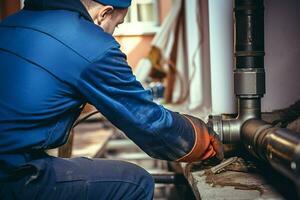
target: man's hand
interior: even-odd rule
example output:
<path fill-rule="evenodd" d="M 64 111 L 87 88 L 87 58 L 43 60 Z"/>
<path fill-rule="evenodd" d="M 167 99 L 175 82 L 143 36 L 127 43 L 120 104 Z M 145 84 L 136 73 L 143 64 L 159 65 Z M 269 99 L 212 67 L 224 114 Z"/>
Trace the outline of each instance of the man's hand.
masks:
<path fill-rule="evenodd" d="M 189 121 L 192 125 L 194 129 L 195 133 L 195 144 L 193 148 L 190 153 L 189 153 L 185 156 L 177 160 L 177 161 L 182 162 L 193 162 L 205 160 L 210 158 L 215 157 L 220 160 L 223 160 L 224 157 L 223 152 L 223 145 L 221 141 L 219 139 L 218 135 L 201 120 L 195 117 L 188 115 L 184 115 Z"/>

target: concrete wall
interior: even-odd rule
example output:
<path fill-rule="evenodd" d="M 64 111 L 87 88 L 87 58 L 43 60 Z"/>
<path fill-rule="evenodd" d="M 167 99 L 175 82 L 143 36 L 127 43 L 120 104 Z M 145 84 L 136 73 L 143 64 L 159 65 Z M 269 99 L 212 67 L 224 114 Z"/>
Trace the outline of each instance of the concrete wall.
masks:
<path fill-rule="evenodd" d="M 269 111 L 286 107 L 292 104 L 297 100 L 300 100 L 300 24 L 300 0 L 265 0 L 265 47 L 266 55 L 265 59 L 266 73 L 266 94 L 262 102 L 263 111 Z"/>

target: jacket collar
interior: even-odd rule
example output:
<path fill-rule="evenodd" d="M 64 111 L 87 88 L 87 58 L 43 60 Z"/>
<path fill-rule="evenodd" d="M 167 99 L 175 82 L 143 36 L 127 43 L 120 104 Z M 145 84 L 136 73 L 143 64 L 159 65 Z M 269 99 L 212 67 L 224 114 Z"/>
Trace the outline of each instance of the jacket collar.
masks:
<path fill-rule="evenodd" d="M 92 22 L 93 22 L 92 18 L 91 17 L 86 9 L 80 0 L 25 0 L 24 5 L 24 9 L 27 10 L 35 10 L 39 11 L 48 10 L 67 10 L 77 12 L 86 19 Z"/>

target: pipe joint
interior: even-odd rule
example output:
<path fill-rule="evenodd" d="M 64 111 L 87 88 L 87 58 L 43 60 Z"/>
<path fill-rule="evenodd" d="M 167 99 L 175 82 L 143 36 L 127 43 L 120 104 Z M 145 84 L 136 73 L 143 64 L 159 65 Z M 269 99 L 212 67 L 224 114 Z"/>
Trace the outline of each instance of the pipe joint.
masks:
<path fill-rule="evenodd" d="M 209 115 L 209 119 L 208 126 L 209 126 L 218 134 L 222 142 L 227 143 L 236 143 L 240 142 L 240 140 L 241 128 L 246 121 L 250 119 L 259 119 L 260 117 L 260 99 L 258 98 L 242 98 L 238 99 L 239 110 L 238 114 L 236 118 L 232 118 L 232 117 L 228 115 L 210 116 Z"/>

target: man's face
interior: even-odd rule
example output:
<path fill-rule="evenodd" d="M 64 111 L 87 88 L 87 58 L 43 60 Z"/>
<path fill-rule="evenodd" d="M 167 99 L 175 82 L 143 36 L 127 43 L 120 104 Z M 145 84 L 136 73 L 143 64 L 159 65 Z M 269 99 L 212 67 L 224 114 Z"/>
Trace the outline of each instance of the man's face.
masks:
<path fill-rule="evenodd" d="M 106 32 L 112 34 L 113 34 L 114 31 L 116 27 L 124 22 L 124 19 L 128 11 L 128 9 L 114 9 L 110 6 L 104 6 L 107 7 L 103 9 L 103 8 L 98 12 L 98 16 L 96 20 L 93 22 L 99 26 Z"/>

